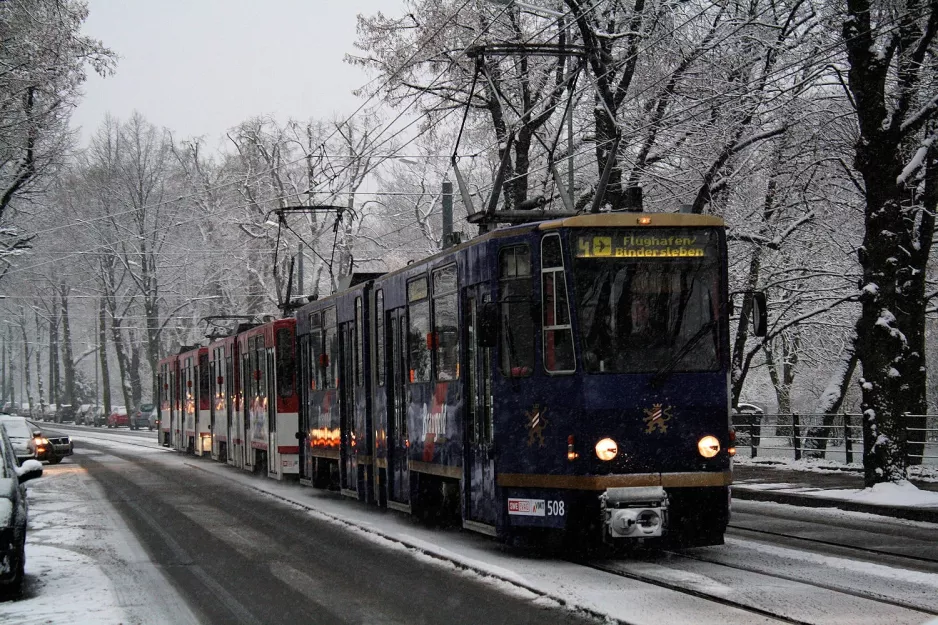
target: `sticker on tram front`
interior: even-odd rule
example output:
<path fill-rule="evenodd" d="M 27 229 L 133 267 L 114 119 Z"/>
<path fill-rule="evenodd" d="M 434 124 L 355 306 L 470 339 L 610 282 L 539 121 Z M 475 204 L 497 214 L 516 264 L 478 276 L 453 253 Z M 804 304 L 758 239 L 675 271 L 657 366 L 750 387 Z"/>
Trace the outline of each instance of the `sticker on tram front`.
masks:
<path fill-rule="evenodd" d="M 508 498 L 508 515 L 544 517 L 546 514 L 546 502 L 542 499 L 526 499 Z"/>

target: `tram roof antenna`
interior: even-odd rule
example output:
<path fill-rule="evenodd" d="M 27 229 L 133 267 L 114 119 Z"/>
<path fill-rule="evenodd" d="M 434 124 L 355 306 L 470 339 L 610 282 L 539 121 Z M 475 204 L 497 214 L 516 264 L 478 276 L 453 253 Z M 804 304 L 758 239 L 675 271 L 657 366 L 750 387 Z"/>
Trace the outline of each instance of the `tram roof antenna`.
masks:
<path fill-rule="evenodd" d="M 565 190 L 553 159 L 553 155 L 560 133 L 554 139 L 554 147 L 548 147 L 535 132 L 533 137 L 547 149 L 552 174 L 565 210 L 561 211 L 534 211 L 547 202 L 542 199 L 525 206 L 519 206 L 519 210 L 497 211 L 498 199 L 501 194 L 506 172 L 511 160 L 511 149 L 515 136 L 515 130 L 510 130 L 505 139 L 502 157 L 487 204 L 477 211 L 474 206 L 468 184 L 458 165 L 459 158 L 458 150 L 476 85 L 480 73 L 488 80 L 491 91 L 520 117 L 521 113 L 506 99 L 485 68 L 485 57 L 516 55 L 570 57 L 580 59 L 577 69 L 563 80 L 572 82 L 567 87 L 570 93 L 567 104 L 569 108 L 572 100 L 573 86 L 582 67 L 586 52 L 584 47 L 579 45 L 536 43 L 492 43 L 473 46 L 466 51 L 467 56 L 475 60 L 475 70 L 463 117 L 451 158 L 451 162 L 461 197 L 468 214 L 467 221 L 478 224 L 483 232 L 493 225 L 500 223 L 522 223 L 553 217 L 566 217 L 576 215 L 571 197 L 573 190 Z"/>
<path fill-rule="evenodd" d="M 292 298 L 294 268 L 296 257 L 292 256 L 290 262 L 290 270 L 284 300 L 277 306 L 281 309 L 282 315 L 284 318 L 288 317 L 292 311 L 299 309 L 303 304 L 302 299 L 294 300 Z"/>
<path fill-rule="evenodd" d="M 206 323 L 208 332 L 204 335 L 209 341 L 213 341 L 231 336 L 240 332 L 244 329 L 258 325 L 258 319 L 256 315 L 210 315 L 200 318 L 200 322 Z M 230 327 L 226 327 L 220 323 L 227 321 L 238 321 L 237 325 L 233 331 Z"/>
<path fill-rule="evenodd" d="M 273 264 L 273 273 L 276 280 L 278 276 L 278 267 L 279 247 L 283 226 L 292 232 L 293 230 L 286 221 L 285 214 L 290 213 L 301 213 L 336 212 L 336 221 L 334 225 L 334 230 L 337 235 L 339 224 L 342 219 L 343 214 L 348 208 L 340 205 L 322 204 L 320 205 L 300 205 L 284 206 L 267 212 L 265 219 L 269 219 L 271 214 L 276 214 L 278 231 Z M 290 271 L 285 297 L 281 299 L 278 292 L 278 307 L 284 316 L 288 316 L 291 311 L 299 308 L 303 304 L 291 301 L 292 291 L 293 270 L 295 261 L 295 256 L 291 258 Z M 332 272 L 330 260 L 330 274 Z"/>
<path fill-rule="evenodd" d="M 611 147 L 598 185 L 596 190 L 590 212 L 595 213 L 599 213 L 604 200 L 609 178 L 611 173 L 613 163 L 615 162 L 617 150 L 621 139 L 621 132 L 617 129 L 616 134 Z"/>

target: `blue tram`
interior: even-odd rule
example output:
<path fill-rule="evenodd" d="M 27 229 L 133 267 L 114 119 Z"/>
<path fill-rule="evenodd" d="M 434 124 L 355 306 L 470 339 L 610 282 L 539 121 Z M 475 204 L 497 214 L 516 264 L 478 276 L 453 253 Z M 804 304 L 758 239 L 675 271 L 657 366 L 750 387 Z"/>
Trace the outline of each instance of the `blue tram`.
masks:
<path fill-rule="evenodd" d="M 390 274 L 371 278 L 327 298 L 309 303 L 296 312 L 300 384 L 300 478 L 307 484 L 338 487 L 344 494 L 425 517 L 455 512 L 467 528 L 504 538 L 553 530 L 624 540 L 668 536 L 686 545 L 721 544 L 728 519 L 733 443 L 730 428 L 728 291 L 725 228 L 719 217 L 684 214 L 605 213 L 499 229 Z"/>

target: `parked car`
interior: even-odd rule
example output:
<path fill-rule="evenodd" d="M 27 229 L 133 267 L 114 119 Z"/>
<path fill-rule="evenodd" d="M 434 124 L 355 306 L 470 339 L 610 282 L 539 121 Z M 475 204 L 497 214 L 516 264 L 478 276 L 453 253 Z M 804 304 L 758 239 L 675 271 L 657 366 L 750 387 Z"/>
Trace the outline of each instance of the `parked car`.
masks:
<path fill-rule="evenodd" d="M 123 426 L 130 426 L 130 421 L 127 410 L 125 406 L 116 406 L 108 417 L 107 422 L 107 427 L 111 428 Z"/>
<path fill-rule="evenodd" d="M 97 406 L 93 407 L 87 424 L 96 427 L 102 427 L 107 425 L 109 412 L 108 414 L 103 406 Z"/>
<path fill-rule="evenodd" d="M 160 421 L 158 408 L 155 405 L 148 415 L 148 426 L 149 430 L 158 430 L 160 425 Z"/>
<path fill-rule="evenodd" d="M 91 413 L 93 406 L 90 404 L 81 404 L 78 408 L 76 412 L 76 418 L 75 422 L 79 425 L 90 425 L 90 419 Z"/>
<path fill-rule="evenodd" d="M 43 421 L 54 421 L 57 409 L 56 404 L 47 404 L 44 409 L 40 408 L 42 414 L 41 419 Z"/>
<path fill-rule="evenodd" d="M 28 460 L 37 458 L 35 448 L 31 443 L 39 431 L 38 425 L 33 424 L 24 417 L 14 416 L 2 416 L 0 419 L 0 425 L 5 431 L 13 449 L 15 461 L 19 465 Z"/>
<path fill-rule="evenodd" d="M 148 426 L 150 430 L 154 429 L 150 425 L 150 414 L 154 409 L 154 404 L 146 403 L 140 406 L 134 413 L 131 425 L 131 429 L 141 429 Z"/>
<path fill-rule="evenodd" d="M 27 481 L 41 476 L 43 471 L 41 463 L 35 460 L 26 460 L 21 466 L 17 466 L 16 455 L 6 431 L 6 425 L 0 428 L 0 564 L 0 584 L 3 594 L 16 595 L 20 592 L 24 576 L 25 560 L 25 547 L 28 510 L 25 487 Z"/>
<path fill-rule="evenodd" d="M 76 420 L 77 410 L 72 404 L 65 404 L 64 405 L 60 405 L 55 414 L 55 423 L 74 423 Z"/>

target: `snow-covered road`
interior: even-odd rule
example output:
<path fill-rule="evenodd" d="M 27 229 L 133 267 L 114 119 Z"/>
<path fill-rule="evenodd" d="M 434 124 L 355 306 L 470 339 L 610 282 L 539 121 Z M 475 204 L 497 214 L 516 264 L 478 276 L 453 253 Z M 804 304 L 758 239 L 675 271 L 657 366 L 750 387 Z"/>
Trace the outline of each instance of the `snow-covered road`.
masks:
<path fill-rule="evenodd" d="M 531 593 L 533 597 L 611 620 L 629 623 L 815 623 L 829 625 L 864 623 L 924 623 L 938 615 L 938 559 L 906 560 L 904 555 L 923 537 L 938 536 L 938 526 L 817 508 L 803 514 L 789 506 L 750 502 L 736 504 L 738 515 L 750 525 L 760 516 L 782 524 L 786 518 L 800 517 L 818 527 L 828 526 L 844 537 L 844 545 L 851 545 L 850 537 L 869 542 L 878 536 L 888 538 L 886 550 L 894 555 L 828 547 L 824 549 L 784 536 L 731 530 L 725 546 L 691 550 L 684 553 L 647 554 L 628 559 L 578 562 L 509 550 L 485 537 L 458 531 L 432 530 L 416 524 L 403 515 L 373 509 L 330 493 L 264 479 L 206 460 L 164 451 L 149 437 L 119 432 L 71 432 L 80 451 L 83 444 L 93 445 L 115 462 L 129 462 L 138 454 L 180 471 L 196 471 L 264 493 L 396 551 L 404 551 L 421 560 L 486 581 L 505 591 Z"/>
<path fill-rule="evenodd" d="M 66 459 L 62 464 L 44 467 L 44 476 L 28 483 L 29 515 L 26 554 L 26 577 L 22 599 L 0 602 L 0 622 L 21 625 L 63 623 L 87 625 L 182 624 L 198 622 L 160 572 L 151 563 L 148 555 L 111 505 L 99 484 L 71 459 Z M 85 449 L 77 452 L 87 454 L 100 453 Z"/>

